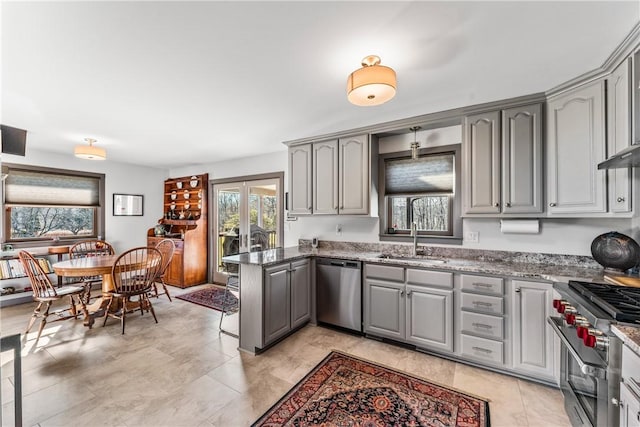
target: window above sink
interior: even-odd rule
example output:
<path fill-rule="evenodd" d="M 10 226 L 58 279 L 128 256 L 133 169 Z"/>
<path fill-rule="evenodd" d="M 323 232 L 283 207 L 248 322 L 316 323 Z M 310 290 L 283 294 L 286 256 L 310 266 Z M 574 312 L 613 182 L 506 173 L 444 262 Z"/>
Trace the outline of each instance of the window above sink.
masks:
<path fill-rule="evenodd" d="M 412 159 L 410 151 L 386 153 L 379 156 L 380 189 L 379 198 L 380 226 L 380 240 L 412 241 L 411 224 L 415 221 L 419 243 L 462 243 L 462 221 L 460 215 L 461 206 L 460 187 L 460 166 L 461 144 L 456 144 L 419 149 L 417 159 Z"/>

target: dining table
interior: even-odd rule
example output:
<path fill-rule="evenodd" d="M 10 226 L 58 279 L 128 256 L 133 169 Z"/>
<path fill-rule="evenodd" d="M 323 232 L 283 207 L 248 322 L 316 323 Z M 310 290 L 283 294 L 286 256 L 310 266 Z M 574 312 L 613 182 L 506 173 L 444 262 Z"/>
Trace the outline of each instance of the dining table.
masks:
<path fill-rule="evenodd" d="M 110 307 L 108 293 L 113 292 L 115 288 L 112 272 L 114 264 L 120 255 L 103 255 L 99 256 L 90 256 L 79 258 L 73 258 L 55 263 L 51 266 L 58 276 L 74 278 L 80 279 L 84 277 L 97 276 L 102 276 L 102 295 L 93 302 L 86 305 L 88 315 L 83 324 L 91 328 L 94 323 L 96 318 L 103 317 L 108 306 L 110 311 L 115 312 L 121 309 L 118 303 L 118 299 L 114 299 Z M 146 266 L 139 264 L 129 264 L 124 267 L 128 270 L 132 270 L 144 268 Z M 140 307 L 139 302 L 132 302 L 130 307 L 127 303 L 127 310 Z"/>

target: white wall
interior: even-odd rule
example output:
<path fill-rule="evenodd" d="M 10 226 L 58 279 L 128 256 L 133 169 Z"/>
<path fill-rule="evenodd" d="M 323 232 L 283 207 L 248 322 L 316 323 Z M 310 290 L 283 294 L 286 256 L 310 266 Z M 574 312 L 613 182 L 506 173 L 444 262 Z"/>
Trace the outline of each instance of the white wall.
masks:
<path fill-rule="evenodd" d="M 31 149 L 27 148 L 26 157 L 2 154 L 1 162 L 92 172 L 105 174 L 105 239 L 114 245 L 115 249 L 119 252 L 133 247 L 146 245 L 146 234 L 148 229 L 156 225 L 163 214 L 163 182 L 168 176 L 168 170 L 152 168 L 110 161 L 94 161 L 78 159 L 71 154 L 65 155 Z M 132 194 L 139 194 L 144 196 L 143 205 L 143 216 L 113 216 L 113 193 Z"/>
<path fill-rule="evenodd" d="M 464 218 L 463 223 L 463 233 L 470 231 L 479 231 L 479 243 L 464 242 L 462 247 L 476 249 L 521 251 L 581 255 L 591 255 L 590 246 L 593 239 L 600 234 L 610 231 L 617 231 L 631 236 L 640 241 L 637 220 L 604 218 L 588 219 L 540 219 L 540 234 L 504 234 L 500 232 L 500 221 L 496 218 Z M 340 216 L 313 216 L 311 217 L 300 217 L 295 221 L 285 221 L 285 246 L 295 246 L 300 238 L 309 239 L 315 236 L 322 240 L 346 241 L 378 243 L 379 222 L 378 218 Z M 288 178 L 287 151 L 283 151 L 265 155 L 218 163 L 214 162 L 206 164 L 170 170 L 171 176 L 183 176 L 192 174 L 209 173 L 211 179 L 216 179 L 281 171 L 285 171 L 285 191 L 288 191 Z M 447 128 L 418 132 L 417 134 L 421 147 L 459 143 L 461 139 L 461 131 L 459 125 Z M 380 144 L 380 152 L 404 151 L 409 149 L 409 144 L 414 141 L 413 133 L 381 139 Z M 340 224 L 342 232 L 339 236 L 335 228 Z"/>

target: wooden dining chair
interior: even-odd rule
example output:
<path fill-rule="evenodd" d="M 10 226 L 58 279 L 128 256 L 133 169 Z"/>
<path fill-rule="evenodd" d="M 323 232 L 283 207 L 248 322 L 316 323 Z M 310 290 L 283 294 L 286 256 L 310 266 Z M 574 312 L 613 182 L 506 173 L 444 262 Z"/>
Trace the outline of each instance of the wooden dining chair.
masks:
<path fill-rule="evenodd" d="M 99 256 L 114 255 L 115 253 L 113 246 L 107 242 L 102 240 L 85 240 L 72 245 L 69 249 L 69 255 L 71 259 L 80 258 Z M 91 297 L 91 289 L 93 285 L 98 284 L 102 282 L 102 276 L 87 276 L 81 278 L 85 285 L 86 289 L 85 302 L 88 303 Z"/>
<path fill-rule="evenodd" d="M 114 290 L 102 294 L 108 299 L 108 305 L 106 309 L 103 326 L 106 325 L 108 317 L 120 318 L 123 335 L 125 331 L 125 321 L 128 310 L 127 303 L 134 297 L 138 297 L 138 307 L 142 313 L 150 311 L 157 324 L 157 319 L 154 309 L 148 296 L 159 273 L 162 266 L 162 255 L 159 250 L 151 247 L 138 247 L 126 251 L 117 258 L 112 269 L 112 274 L 114 285 Z M 114 303 L 118 304 L 117 311 L 111 309 Z"/>
<path fill-rule="evenodd" d="M 175 250 L 175 243 L 170 239 L 164 239 L 157 243 L 158 244 L 154 247 L 159 250 L 162 256 L 162 264 L 158 278 L 154 281 L 153 286 L 153 296 L 158 297 L 159 295 L 166 294 L 169 300 L 172 301 L 171 297 L 166 286 L 165 280 L 165 276 L 167 273 L 168 268 L 172 260 Z M 158 292 L 157 281 L 160 281 L 164 292 L 160 293 Z"/>
<path fill-rule="evenodd" d="M 32 255 L 25 251 L 20 251 L 18 256 L 23 267 L 30 281 L 33 292 L 33 299 L 39 303 L 34 310 L 24 335 L 27 335 L 31 329 L 37 318 L 41 318 L 40 324 L 37 337 L 34 346 L 36 345 L 47 322 L 47 319 L 50 314 L 57 314 L 56 319 L 51 321 L 65 320 L 71 318 L 77 318 L 78 313 L 77 306 L 79 305 L 80 309 L 87 318 L 88 314 L 83 297 L 85 290 L 83 286 L 74 286 L 68 285 L 60 287 L 54 286 L 38 262 Z M 70 307 L 51 312 L 48 312 L 53 302 L 62 299 L 69 296 Z M 77 302 L 73 299 L 77 297 Z M 68 311 L 68 315 L 63 314 Z"/>

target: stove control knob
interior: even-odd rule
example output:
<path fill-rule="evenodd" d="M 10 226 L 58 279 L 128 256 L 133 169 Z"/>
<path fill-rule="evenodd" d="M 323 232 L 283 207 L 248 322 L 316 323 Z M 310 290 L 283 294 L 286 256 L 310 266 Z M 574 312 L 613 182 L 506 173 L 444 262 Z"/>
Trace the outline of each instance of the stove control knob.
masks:
<path fill-rule="evenodd" d="M 603 335 L 601 331 L 591 328 L 589 328 L 586 334 L 583 339 L 584 344 L 588 347 L 594 348 L 598 350 L 603 350 L 609 347 L 609 338 Z"/>
<path fill-rule="evenodd" d="M 565 312 L 565 322 L 569 325 L 575 325 L 575 318 L 576 318 L 575 314 Z"/>
<path fill-rule="evenodd" d="M 585 337 L 588 333 L 588 329 L 589 329 L 591 325 L 587 323 L 588 324 L 577 325 L 577 327 L 576 329 L 578 338 L 582 339 L 586 338 Z"/>
<path fill-rule="evenodd" d="M 565 304 L 568 304 L 568 302 L 560 299 L 554 299 L 553 302 L 553 306 L 559 313 L 560 311 L 560 307 Z"/>

